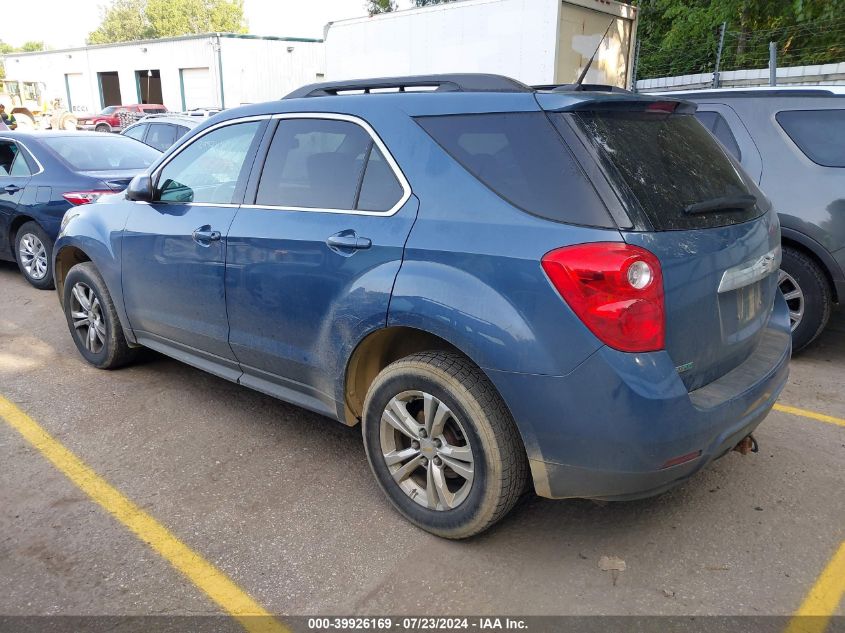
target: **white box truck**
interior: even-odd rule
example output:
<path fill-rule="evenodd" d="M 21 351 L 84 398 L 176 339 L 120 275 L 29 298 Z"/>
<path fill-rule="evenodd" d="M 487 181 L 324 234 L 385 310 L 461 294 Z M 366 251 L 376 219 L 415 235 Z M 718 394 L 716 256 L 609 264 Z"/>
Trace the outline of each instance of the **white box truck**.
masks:
<path fill-rule="evenodd" d="M 637 22 L 637 7 L 609 0 L 456 0 L 442 4 L 328 23 L 325 34 L 326 78 L 331 81 L 383 76 L 476 72 L 503 74 L 531 85 L 571 83 L 577 79 L 595 51 L 596 55 L 584 82 L 630 87 Z"/>

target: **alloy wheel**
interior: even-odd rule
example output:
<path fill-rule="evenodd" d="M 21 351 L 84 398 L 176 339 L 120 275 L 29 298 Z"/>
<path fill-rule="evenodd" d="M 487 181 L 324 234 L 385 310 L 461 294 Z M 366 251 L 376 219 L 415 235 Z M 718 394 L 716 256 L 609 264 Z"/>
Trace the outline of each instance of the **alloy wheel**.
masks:
<path fill-rule="evenodd" d="M 47 274 L 48 266 L 47 251 L 42 241 L 35 234 L 27 233 L 21 237 L 19 245 L 19 256 L 23 269 L 30 278 L 37 281 L 44 279 Z"/>
<path fill-rule="evenodd" d="M 474 481 L 474 457 L 464 427 L 447 405 L 431 394 L 420 391 L 405 391 L 390 400 L 381 416 L 380 439 L 383 459 L 393 479 L 403 492 L 418 504 L 431 510 L 446 511 L 457 507 L 466 500 Z"/>
<path fill-rule="evenodd" d="M 794 332 L 800 324 L 803 318 L 805 309 L 805 300 L 803 292 L 795 279 L 790 275 L 781 269 L 779 272 L 778 285 L 787 303 L 789 314 L 791 331 Z"/>
<path fill-rule="evenodd" d="M 70 310 L 76 334 L 87 350 L 95 354 L 101 352 L 105 344 L 106 330 L 100 302 L 90 287 L 81 282 L 77 282 L 72 288 Z"/>

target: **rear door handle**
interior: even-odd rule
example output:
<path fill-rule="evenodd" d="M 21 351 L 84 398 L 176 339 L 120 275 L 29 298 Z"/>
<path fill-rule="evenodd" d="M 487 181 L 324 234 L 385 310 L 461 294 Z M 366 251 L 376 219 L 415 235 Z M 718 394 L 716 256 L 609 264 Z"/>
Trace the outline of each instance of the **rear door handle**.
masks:
<path fill-rule="evenodd" d="M 21 190 L 21 187 L 11 184 L 4 187 L 4 191 L 10 194 L 14 194 Z"/>
<path fill-rule="evenodd" d="M 192 234 L 193 239 L 197 242 L 204 245 L 208 243 L 221 240 L 222 236 L 219 231 L 212 230 L 208 224 L 193 231 Z"/>
<path fill-rule="evenodd" d="M 329 237 L 326 242 L 329 247 L 333 249 L 344 250 L 354 250 L 369 249 L 372 245 L 372 241 L 368 238 L 364 237 L 360 237 L 353 231 L 344 231 Z"/>

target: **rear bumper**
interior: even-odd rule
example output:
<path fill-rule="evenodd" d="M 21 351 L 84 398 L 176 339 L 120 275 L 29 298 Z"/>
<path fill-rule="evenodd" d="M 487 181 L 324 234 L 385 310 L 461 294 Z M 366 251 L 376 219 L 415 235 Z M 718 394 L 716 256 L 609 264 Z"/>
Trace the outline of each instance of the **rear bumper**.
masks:
<path fill-rule="evenodd" d="M 627 354 L 603 347 L 565 377 L 490 373 L 520 427 L 527 449 L 536 493 L 549 498 L 585 497 L 612 500 L 648 497 L 673 487 L 730 450 L 759 425 L 772 408 L 788 377 L 791 342 L 786 305 L 778 292 L 773 315 L 754 354 L 732 372 L 694 392 L 687 392 L 667 353 Z M 668 461 L 700 451 L 698 456 L 680 465 L 665 467 Z"/>

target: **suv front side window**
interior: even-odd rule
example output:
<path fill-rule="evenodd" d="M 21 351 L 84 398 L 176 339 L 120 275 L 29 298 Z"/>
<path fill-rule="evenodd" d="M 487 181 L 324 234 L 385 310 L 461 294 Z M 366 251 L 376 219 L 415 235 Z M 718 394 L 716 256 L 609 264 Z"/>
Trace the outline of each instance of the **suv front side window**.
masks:
<path fill-rule="evenodd" d="M 196 138 L 163 167 L 157 181 L 157 200 L 162 202 L 232 204 L 237 185 L 246 169 L 245 159 L 261 126 L 261 120 L 227 125 Z"/>

